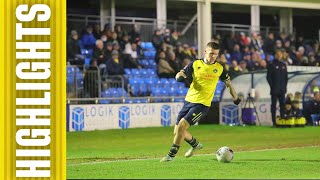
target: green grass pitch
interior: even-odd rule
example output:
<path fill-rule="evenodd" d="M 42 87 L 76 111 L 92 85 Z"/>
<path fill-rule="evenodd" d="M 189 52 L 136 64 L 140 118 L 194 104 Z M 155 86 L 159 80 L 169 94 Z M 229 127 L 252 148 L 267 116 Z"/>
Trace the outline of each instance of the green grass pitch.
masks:
<path fill-rule="evenodd" d="M 208 125 L 200 125 L 191 127 L 190 131 L 205 147 L 194 156 L 188 159 L 184 157 L 184 153 L 189 149 L 189 145 L 184 142 L 179 151 L 175 160 L 171 162 L 161 163 L 159 161 L 162 157 L 166 155 L 172 143 L 173 133 L 172 135 L 173 127 L 145 128 L 83 132 L 77 132 L 67 133 L 67 178 L 78 179 L 131 178 L 181 178 L 185 179 L 190 178 L 216 178 L 214 179 L 239 178 L 245 179 L 252 178 L 293 178 L 297 179 L 306 178 L 320 179 L 320 127 L 286 128 L 282 129 L 276 128 L 251 126 L 251 127 Z M 216 160 L 215 153 L 220 146 L 230 146 L 235 152 L 234 160 L 230 163 L 221 163 Z"/>

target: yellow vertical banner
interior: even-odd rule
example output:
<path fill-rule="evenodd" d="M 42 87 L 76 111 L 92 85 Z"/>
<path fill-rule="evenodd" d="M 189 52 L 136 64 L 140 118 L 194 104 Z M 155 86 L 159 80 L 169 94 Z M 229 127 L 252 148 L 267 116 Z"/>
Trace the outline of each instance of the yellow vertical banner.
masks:
<path fill-rule="evenodd" d="M 13 0 L 11 1 L 1 1 L 1 8 L 0 12 L 1 24 L 0 35 L 1 76 L 0 80 L 1 86 L 0 90 L 1 100 L 1 122 L 0 137 L 1 151 L 0 179 L 66 179 L 66 119 L 66 107 L 65 103 L 66 95 L 66 49 L 66 3 L 62 0 Z"/>

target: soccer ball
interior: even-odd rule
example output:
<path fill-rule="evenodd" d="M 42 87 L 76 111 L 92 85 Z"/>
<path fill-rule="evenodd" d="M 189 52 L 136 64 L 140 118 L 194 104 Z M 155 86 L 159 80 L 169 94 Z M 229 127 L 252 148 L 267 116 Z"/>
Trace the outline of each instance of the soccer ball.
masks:
<path fill-rule="evenodd" d="M 220 162 L 228 163 L 231 162 L 234 156 L 234 153 L 232 149 L 226 146 L 219 148 L 217 152 L 216 153 L 217 160 Z"/>

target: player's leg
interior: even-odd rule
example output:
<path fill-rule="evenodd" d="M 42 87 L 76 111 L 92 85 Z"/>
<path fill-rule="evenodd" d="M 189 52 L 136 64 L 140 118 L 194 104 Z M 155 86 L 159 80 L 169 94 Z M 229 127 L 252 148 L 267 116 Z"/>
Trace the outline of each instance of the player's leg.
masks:
<path fill-rule="evenodd" d="M 209 110 L 209 107 L 207 107 L 201 104 L 194 104 L 194 106 L 193 106 L 185 117 L 191 125 L 193 125 L 199 121 L 205 115 L 206 115 Z M 194 138 L 190 132 L 186 131 L 185 134 L 185 141 L 192 147 L 185 153 L 185 157 L 190 157 L 198 150 L 199 150 L 203 148 L 203 145 L 195 138 Z"/>
<path fill-rule="evenodd" d="M 185 115 L 187 114 L 191 107 L 189 102 L 185 102 L 184 105 L 180 111 L 177 118 L 176 125 L 175 124 L 173 135 L 174 133 L 174 140 L 172 141 L 175 141 L 177 134 L 179 130 L 179 125 Z M 172 161 L 176 153 L 177 153 L 181 143 L 178 145 L 174 143 L 173 143 L 167 156 L 160 160 L 160 162 Z"/>
<path fill-rule="evenodd" d="M 177 153 L 180 147 L 185 135 L 186 130 L 190 127 L 189 123 L 183 118 L 179 121 L 178 125 L 175 126 L 174 130 L 174 134 L 173 143 L 169 151 L 167 156 L 160 160 L 162 161 L 159 162 L 163 162 L 172 161 Z"/>

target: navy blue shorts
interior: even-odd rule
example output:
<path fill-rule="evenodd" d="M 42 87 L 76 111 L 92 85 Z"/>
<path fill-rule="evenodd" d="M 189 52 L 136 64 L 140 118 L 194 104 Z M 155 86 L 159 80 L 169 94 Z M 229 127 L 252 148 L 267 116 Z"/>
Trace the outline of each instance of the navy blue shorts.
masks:
<path fill-rule="evenodd" d="M 186 101 L 185 100 L 184 105 L 179 113 L 177 118 L 176 125 L 178 125 L 178 124 L 182 118 L 186 119 L 190 126 L 195 124 L 197 122 L 208 113 L 209 109 L 210 108 L 202 104 L 191 103 Z"/>

